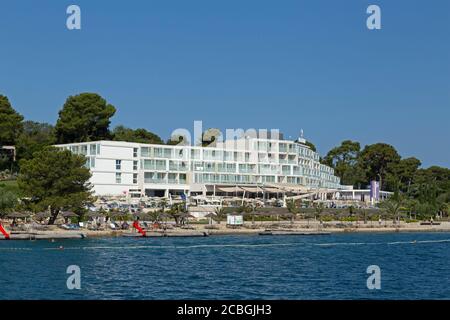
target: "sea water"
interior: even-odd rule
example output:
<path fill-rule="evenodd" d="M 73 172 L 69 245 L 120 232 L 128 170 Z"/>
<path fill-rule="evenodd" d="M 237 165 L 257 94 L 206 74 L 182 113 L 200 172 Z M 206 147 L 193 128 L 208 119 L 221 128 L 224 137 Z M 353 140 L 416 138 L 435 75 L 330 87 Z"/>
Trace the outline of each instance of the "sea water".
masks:
<path fill-rule="evenodd" d="M 450 299 L 450 233 L 372 233 L 368 234 L 344 234 L 309 236 L 215 236 L 200 238 L 105 238 L 77 240 L 37 241 L 0 241 L 0 299 Z M 374 265 L 379 267 L 380 289 L 369 289 L 367 268 Z M 80 289 L 69 289 L 68 278 L 72 276 L 68 271 L 69 266 L 79 266 Z"/>

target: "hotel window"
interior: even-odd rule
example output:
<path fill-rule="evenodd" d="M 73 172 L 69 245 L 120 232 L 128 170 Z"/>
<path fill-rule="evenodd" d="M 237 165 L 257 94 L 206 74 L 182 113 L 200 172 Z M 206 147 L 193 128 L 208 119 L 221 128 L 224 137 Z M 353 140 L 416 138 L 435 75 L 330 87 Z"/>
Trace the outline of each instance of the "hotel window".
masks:
<path fill-rule="evenodd" d="M 121 182 L 121 173 L 116 173 L 115 176 L 116 183 L 120 184 Z"/>
<path fill-rule="evenodd" d="M 167 158 L 172 158 L 172 149 L 166 149 L 168 148 L 164 149 L 164 157 Z"/>
<path fill-rule="evenodd" d="M 177 178 L 177 174 L 175 173 L 169 173 L 168 176 L 168 182 L 172 184 L 174 184 L 178 183 Z"/>
<path fill-rule="evenodd" d="M 138 157 L 138 148 L 133 148 L 133 157 L 136 158 Z"/>
<path fill-rule="evenodd" d="M 96 155 L 96 146 L 97 145 L 93 144 L 91 145 L 90 146 L 90 154 L 92 155 Z"/>
<path fill-rule="evenodd" d="M 149 157 L 150 155 L 150 148 L 148 147 L 142 147 L 141 150 L 141 156 L 144 157 Z"/>
<path fill-rule="evenodd" d="M 133 175 L 133 184 L 137 184 L 138 182 L 138 175 L 139 174 L 135 173 Z"/>
<path fill-rule="evenodd" d="M 116 160 L 116 170 L 121 170 L 121 160 Z"/>
<path fill-rule="evenodd" d="M 191 152 L 191 158 L 194 159 L 200 159 L 200 150 L 192 149 Z"/>
<path fill-rule="evenodd" d="M 154 148 L 154 156 L 157 157 L 163 157 L 163 149 L 161 148 Z"/>
<path fill-rule="evenodd" d="M 133 161 L 133 171 L 137 171 L 138 169 L 138 161 Z"/>

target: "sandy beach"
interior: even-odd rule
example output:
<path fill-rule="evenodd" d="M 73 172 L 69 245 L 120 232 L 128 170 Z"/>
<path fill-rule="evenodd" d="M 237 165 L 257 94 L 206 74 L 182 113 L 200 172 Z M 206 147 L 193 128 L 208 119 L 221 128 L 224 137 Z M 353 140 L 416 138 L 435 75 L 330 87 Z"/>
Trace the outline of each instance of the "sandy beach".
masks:
<path fill-rule="evenodd" d="M 228 226 L 224 223 L 211 225 L 203 224 L 191 224 L 187 226 L 168 229 L 150 229 L 146 231 L 148 237 L 167 236 L 203 236 L 207 235 L 211 236 L 220 235 L 258 235 L 265 231 L 270 230 L 280 233 L 314 234 L 327 233 L 378 233 L 401 232 L 450 232 L 450 222 L 444 221 L 437 225 L 422 225 L 418 222 L 410 223 L 401 222 L 398 226 L 390 222 L 370 222 L 364 223 L 363 221 L 342 223 L 337 221 L 331 222 L 321 223 L 317 221 L 301 221 L 277 223 L 275 222 L 267 221 L 265 222 L 246 222 L 243 226 L 235 227 Z M 27 239 L 27 235 L 32 235 L 34 239 L 71 238 L 113 237 L 128 236 L 140 236 L 135 230 L 105 230 L 97 231 L 85 229 L 75 230 L 64 230 L 54 226 L 50 230 L 44 231 L 17 231 L 11 233 L 13 239 Z M 1 235 L 0 239 L 5 239 Z"/>

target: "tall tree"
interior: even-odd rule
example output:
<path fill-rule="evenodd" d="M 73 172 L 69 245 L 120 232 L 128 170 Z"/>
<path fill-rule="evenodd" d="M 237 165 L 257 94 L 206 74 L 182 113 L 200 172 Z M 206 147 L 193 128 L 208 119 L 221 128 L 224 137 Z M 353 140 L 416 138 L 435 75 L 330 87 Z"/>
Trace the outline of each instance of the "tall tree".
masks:
<path fill-rule="evenodd" d="M 141 128 L 133 130 L 134 129 L 127 128 L 121 125 L 116 127 L 115 127 L 112 133 L 113 140 L 118 141 L 123 141 L 140 143 L 157 144 L 164 144 L 163 140 L 157 135 L 153 133 Z"/>
<path fill-rule="evenodd" d="M 0 95 L 0 146 L 5 145 L 15 145 L 17 138 L 21 131 L 22 127 L 23 116 L 16 112 L 11 105 L 7 97 L 3 95 Z"/>
<path fill-rule="evenodd" d="M 414 177 L 417 171 L 421 164 L 420 160 L 411 156 L 410 158 L 402 159 L 398 162 L 394 162 L 387 166 L 388 171 L 386 179 L 386 184 L 389 190 L 393 190 L 398 182 L 399 188 L 402 192 L 407 192 L 413 182 Z"/>
<path fill-rule="evenodd" d="M 95 141 L 110 138 L 109 126 L 111 117 L 115 114 L 116 110 L 114 106 L 108 103 L 99 95 L 95 93 L 83 93 L 78 95 L 69 97 L 66 101 L 62 109 L 59 113 L 59 118 L 56 124 L 56 135 L 58 143 L 67 143 L 78 142 Z"/>
<path fill-rule="evenodd" d="M 18 193 L 14 189 L 7 186 L 3 184 L 0 184 L 0 217 L 11 211 L 15 208 L 18 203 Z"/>
<path fill-rule="evenodd" d="M 54 133 L 54 128 L 52 125 L 45 123 L 41 123 L 30 121 L 25 121 L 23 124 L 23 130 L 19 136 L 17 140 L 17 155 L 18 159 L 32 159 L 33 153 L 42 149 L 46 146 L 56 143 L 56 139 Z"/>
<path fill-rule="evenodd" d="M 371 180 L 376 180 L 379 176 L 380 184 L 380 188 L 384 188 L 385 184 L 384 180 L 388 171 L 388 167 L 400 161 L 401 157 L 393 146 L 383 143 L 375 143 L 377 144 L 367 145 L 360 154 L 359 159 L 361 165 L 366 171 L 367 177 Z"/>
<path fill-rule="evenodd" d="M 79 210 L 85 205 L 93 200 L 91 192 L 91 186 L 88 181 L 91 176 L 89 169 L 85 167 L 86 159 L 84 156 L 74 154 L 67 150 L 58 149 L 54 147 L 45 147 L 44 149 L 35 153 L 33 158 L 29 160 L 22 160 L 20 164 L 20 172 L 18 178 L 18 184 L 22 194 L 30 199 L 30 206 L 34 211 L 38 211 L 50 209 L 52 216 L 48 224 L 53 224 L 60 210 L 65 209 Z"/>
<path fill-rule="evenodd" d="M 329 151 L 322 161 L 323 163 L 332 167 L 335 169 L 335 174 L 341 179 L 341 183 L 345 185 L 360 185 L 365 182 L 365 173 L 364 171 L 358 162 L 358 158 L 360 153 L 360 144 L 361 143 L 349 140 L 344 140 L 340 146 L 336 147 Z"/>

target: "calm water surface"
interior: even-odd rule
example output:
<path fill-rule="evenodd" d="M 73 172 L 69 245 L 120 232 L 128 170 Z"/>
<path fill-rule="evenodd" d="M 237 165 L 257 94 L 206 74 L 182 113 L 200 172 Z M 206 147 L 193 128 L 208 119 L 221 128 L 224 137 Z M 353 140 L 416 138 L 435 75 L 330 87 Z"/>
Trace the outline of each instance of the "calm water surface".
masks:
<path fill-rule="evenodd" d="M 319 236 L 219 236 L 203 238 L 119 238 L 54 241 L 0 241 L 0 299 L 450 299 L 450 233 L 394 233 L 390 234 L 346 234 Z M 66 284 L 67 277 L 66 270 L 69 265 L 78 265 L 81 269 L 81 290 L 68 290 Z M 381 269 L 381 290 L 368 290 L 366 284 L 367 276 L 366 270 L 369 265 L 378 265 Z"/>

